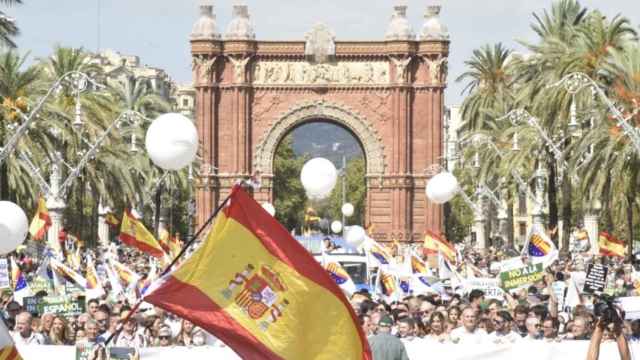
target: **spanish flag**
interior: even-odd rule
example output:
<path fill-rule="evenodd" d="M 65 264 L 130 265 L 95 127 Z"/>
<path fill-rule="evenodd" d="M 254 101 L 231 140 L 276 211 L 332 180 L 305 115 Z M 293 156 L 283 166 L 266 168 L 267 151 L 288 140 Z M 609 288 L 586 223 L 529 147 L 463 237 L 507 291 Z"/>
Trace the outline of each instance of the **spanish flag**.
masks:
<path fill-rule="evenodd" d="M 392 296 L 395 292 L 397 288 L 396 281 L 395 277 L 391 274 L 387 273 L 381 270 L 379 274 L 380 280 L 380 292 L 388 297 Z"/>
<path fill-rule="evenodd" d="M 423 260 L 419 258 L 416 254 L 411 254 L 411 263 L 412 273 L 415 274 L 424 274 L 428 273 L 427 267 L 426 266 Z"/>
<path fill-rule="evenodd" d="M 155 257 L 160 258 L 165 256 L 163 249 L 155 238 L 145 227 L 140 220 L 136 219 L 128 210 L 124 212 L 119 239 L 124 243 L 130 246 L 134 247 Z"/>
<path fill-rule="evenodd" d="M 52 223 L 46 205 L 45 198 L 39 197 L 37 204 L 37 210 L 31 223 L 29 228 L 29 232 L 34 240 L 41 240 L 43 239 Z"/>
<path fill-rule="evenodd" d="M 108 212 L 105 218 L 106 223 L 112 227 L 117 228 L 120 223 L 120 222 L 117 217 L 113 212 Z"/>
<path fill-rule="evenodd" d="M 626 248 L 624 242 L 605 232 L 599 232 L 599 240 L 598 242 L 600 250 L 599 251 L 600 255 L 605 256 L 613 256 L 624 257 L 626 254 Z"/>
<path fill-rule="evenodd" d="M 5 360 L 23 360 L 19 353 L 15 344 L 4 322 L 5 321 L 0 321 L 0 359 Z"/>
<path fill-rule="evenodd" d="M 340 289 L 318 262 L 271 216 L 240 187 L 236 186 L 232 190 L 227 207 L 221 211 L 206 241 L 177 269 L 152 286 L 144 300 L 190 321 L 219 338 L 243 359 L 372 359 L 369 346 L 352 308 Z"/>
<path fill-rule="evenodd" d="M 170 247 L 170 253 L 172 257 L 176 257 L 180 252 L 182 249 L 182 241 L 181 241 L 178 233 L 176 233 L 175 236 L 171 237 L 169 245 Z"/>
<path fill-rule="evenodd" d="M 431 231 L 427 231 L 423 245 L 424 253 L 430 255 L 434 255 L 441 252 L 448 261 L 453 264 L 457 263 L 457 255 L 455 247 L 449 242 L 447 240 Z"/>
<path fill-rule="evenodd" d="M 105 294 L 105 293 L 94 265 L 93 261 L 90 261 L 86 267 L 86 289 L 85 291 L 87 299 L 99 298 Z"/>

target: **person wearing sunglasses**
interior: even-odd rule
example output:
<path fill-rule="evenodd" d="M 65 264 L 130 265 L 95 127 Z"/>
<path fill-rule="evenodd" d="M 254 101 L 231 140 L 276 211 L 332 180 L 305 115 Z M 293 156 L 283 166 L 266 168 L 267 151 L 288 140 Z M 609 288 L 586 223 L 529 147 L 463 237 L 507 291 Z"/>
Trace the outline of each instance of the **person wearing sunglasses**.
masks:
<path fill-rule="evenodd" d="M 530 317 L 526 319 L 526 323 L 527 335 L 524 339 L 529 340 L 541 340 L 542 338 L 542 325 L 540 321 L 537 317 Z"/>
<path fill-rule="evenodd" d="M 497 312 L 493 318 L 494 332 L 489 335 L 493 343 L 500 344 L 506 344 L 518 342 L 522 339 L 520 335 L 512 330 L 512 323 L 513 319 L 511 315 L 508 311 L 502 310 Z"/>
<path fill-rule="evenodd" d="M 157 346 L 162 347 L 174 346 L 171 335 L 172 335 L 170 327 L 166 325 L 162 325 L 158 332 L 158 337 Z"/>

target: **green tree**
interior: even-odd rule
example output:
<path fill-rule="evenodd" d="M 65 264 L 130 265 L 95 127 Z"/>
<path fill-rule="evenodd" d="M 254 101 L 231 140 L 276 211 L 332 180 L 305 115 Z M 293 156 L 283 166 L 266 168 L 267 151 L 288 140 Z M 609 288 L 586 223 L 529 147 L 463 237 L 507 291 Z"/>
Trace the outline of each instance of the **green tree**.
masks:
<path fill-rule="evenodd" d="M 4 12 L 0 11 L 0 45 L 5 46 L 10 48 L 14 48 L 17 46 L 13 40 L 13 38 L 19 34 L 19 30 L 14 19 L 6 15 Z M 0 4 L 11 6 L 15 5 L 22 4 L 22 0 L 0 0 Z"/>
<path fill-rule="evenodd" d="M 364 216 L 366 196 L 366 166 L 364 158 L 354 158 L 347 162 L 346 171 L 346 201 L 354 206 L 354 214 L 346 220 L 348 225 L 355 225 L 366 226 L 370 224 L 364 224 Z M 342 178 L 338 178 L 336 185 L 329 198 L 328 207 L 326 214 L 323 211 L 323 215 L 328 215 L 331 220 L 342 220 L 342 214 L 341 209 L 343 204 L 342 199 Z"/>
<path fill-rule="evenodd" d="M 276 209 L 276 217 L 286 228 L 291 229 L 298 228 L 303 222 L 305 206 L 307 199 L 304 189 L 300 180 L 300 173 L 306 160 L 305 157 L 296 157 L 293 148 L 293 141 L 290 133 L 282 140 L 277 149 L 274 160 L 274 173 L 273 186 L 274 206 Z"/>

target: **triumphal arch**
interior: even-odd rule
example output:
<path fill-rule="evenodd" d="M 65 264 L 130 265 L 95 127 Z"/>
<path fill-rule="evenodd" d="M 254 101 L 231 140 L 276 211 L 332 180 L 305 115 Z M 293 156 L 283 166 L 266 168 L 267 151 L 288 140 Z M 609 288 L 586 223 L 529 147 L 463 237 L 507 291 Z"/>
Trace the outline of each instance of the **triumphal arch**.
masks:
<path fill-rule="evenodd" d="M 223 34 L 219 34 L 212 5 L 203 5 L 191 35 L 194 84 L 196 92 L 196 120 L 201 142 L 201 163 L 196 199 L 199 225 L 203 223 L 237 180 L 260 174 L 261 187 L 253 194 L 259 202 L 272 201 L 273 159 L 278 144 L 290 130 L 308 121 L 331 121 L 349 129 L 363 146 L 366 159 L 366 224 L 374 224 L 374 237 L 382 241 L 397 239 L 402 241 L 421 240 L 426 229 L 441 230 L 443 220 L 441 207 L 427 201 L 424 190 L 428 176 L 426 170 L 430 165 L 440 163 L 442 151 L 442 131 L 449 39 L 446 27 L 440 23 L 438 6 L 427 7 L 424 23 L 416 34 L 406 18 L 406 6 L 395 6 L 385 33 L 383 24 L 379 41 L 340 41 L 328 27 L 320 23 L 312 27 L 300 41 L 257 41 L 247 6 L 234 5 L 232 19 Z"/>

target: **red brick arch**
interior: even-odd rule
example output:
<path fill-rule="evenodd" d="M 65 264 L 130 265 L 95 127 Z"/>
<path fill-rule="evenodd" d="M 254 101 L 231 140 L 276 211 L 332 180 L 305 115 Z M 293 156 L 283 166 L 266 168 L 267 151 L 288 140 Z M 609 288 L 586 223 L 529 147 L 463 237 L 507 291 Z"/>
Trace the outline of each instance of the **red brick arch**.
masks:
<path fill-rule="evenodd" d="M 283 136 L 301 123 L 325 119 L 339 124 L 350 130 L 362 143 L 367 163 L 367 196 L 365 214 L 366 222 L 375 225 L 374 237 L 385 242 L 394 238 L 404 241 L 419 240 L 426 229 L 442 230 L 442 208 L 425 200 L 424 189 L 427 178 L 425 168 L 439 162 L 442 152 L 443 94 L 446 82 L 446 66 L 441 66 L 448 55 L 448 41 L 335 42 L 335 56 L 326 63 L 312 63 L 305 53 L 305 42 L 192 40 L 196 94 L 196 120 L 201 140 L 203 165 L 200 169 L 197 196 L 198 222 L 202 223 L 228 192 L 238 178 L 249 176 L 259 169 L 263 175 L 261 189 L 254 194 L 258 201 L 272 201 L 273 155 Z"/>

